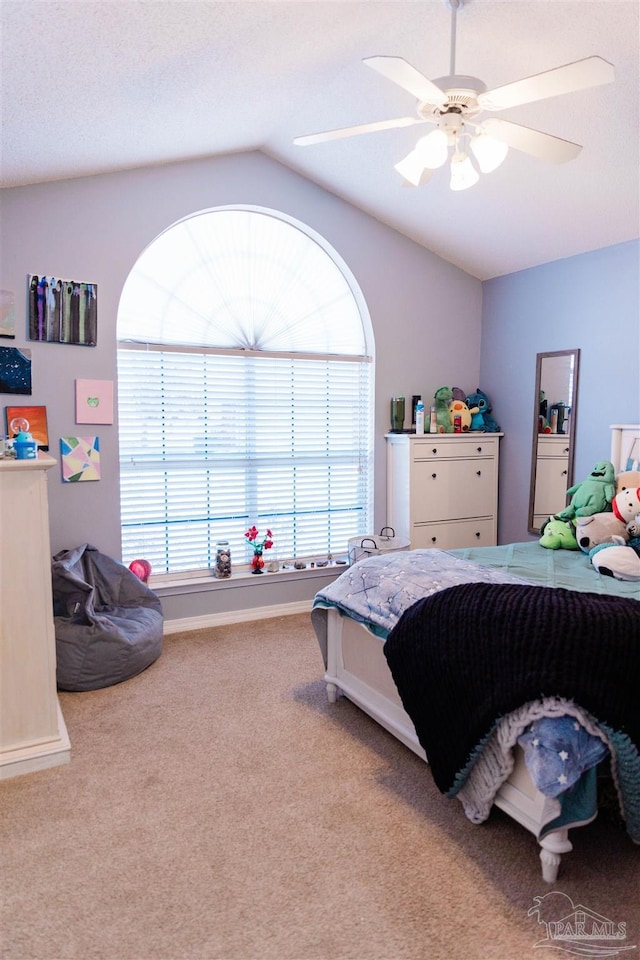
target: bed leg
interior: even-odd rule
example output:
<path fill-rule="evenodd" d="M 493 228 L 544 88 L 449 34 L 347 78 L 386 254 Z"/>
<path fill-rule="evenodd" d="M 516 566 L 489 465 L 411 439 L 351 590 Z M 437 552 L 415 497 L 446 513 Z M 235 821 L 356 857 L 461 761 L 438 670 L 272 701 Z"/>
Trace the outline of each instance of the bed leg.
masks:
<path fill-rule="evenodd" d="M 330 703 L 334 703 L 337 701 L 339 694 L 339 689 L 335 683 L 331 682 L 326 683 L 327 696 Z"/>
<path fill-rule="evenodd" d="M 544 881 L 548 883 L 555 883 L 557 878 L 560 863 L 562 854 L 572 850 L 572 844 L 568 838 L 568 829 L 562 829 L 553 831 L 546 835 L 540 842 L 541 849 L 540 854 L 540 859 L 542 863 L 542 873 Z"/>

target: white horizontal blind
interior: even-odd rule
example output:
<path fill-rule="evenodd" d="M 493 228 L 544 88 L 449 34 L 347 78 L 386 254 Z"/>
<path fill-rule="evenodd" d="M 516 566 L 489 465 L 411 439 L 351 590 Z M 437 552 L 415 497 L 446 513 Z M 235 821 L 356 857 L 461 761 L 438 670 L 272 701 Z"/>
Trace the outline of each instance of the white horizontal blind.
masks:
<path fill-rule="evenodd" d="M 118 359 L 120 460 L 123 560 L 146 557 L 156 573 L 192 571 L 212 566 L 217 540 L 229 540 L 234 563 L 251 560 L 244 533 L 254 523 L 262 534 L 272 529 L 276 546 L 268 555 L 283 558 L 345 554 L 349 537 L 369 532 L 372 475 L 370 412 L 371 364 L 364 358 L 347 359 L 241 355 L 190 348 L 186 350 L 158 347 L 144 350 L 120 343 Z"/>

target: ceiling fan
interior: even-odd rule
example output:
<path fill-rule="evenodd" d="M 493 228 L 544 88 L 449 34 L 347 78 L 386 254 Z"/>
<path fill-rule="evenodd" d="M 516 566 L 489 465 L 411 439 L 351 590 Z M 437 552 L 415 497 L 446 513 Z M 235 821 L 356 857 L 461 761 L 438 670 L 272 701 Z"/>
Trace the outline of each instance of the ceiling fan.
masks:
<path fill-rule="evenodd" d="M 505 158 L 509 147 L 550 162 L 561 163 L 574 159 L 582 149 L 581 145 L 499 118 L 480 119 L 480 115 L 612 82 L 615 77 L 614 67 L 602 58 L 593 56 L 489 90 L 479 78 L 455 74 L 456 15 L 464 0 L 443 0 L 451 11 L 450 75 L 432 81 L 400 56 L 376 56 L 365 58 L 362 62 L 417 98 L 417 115 L 379 121 L 298 137 L 293 140 L 295 145 L 305 146 L 357 135 L 419 124 L 431 124 L 436 128 L 418 140 L 412 151 L 395 165 L 407 185 L 419 186 L 427 181 L 434 171 L 445 164 L 452 148 L 450 186 L 452 190 L 467 189 L 479 180 L 479 174 L 466 150 L 465 137 L 469 140 L 471 152 L 481 172 L 488 173 L 497 168 Z"/>

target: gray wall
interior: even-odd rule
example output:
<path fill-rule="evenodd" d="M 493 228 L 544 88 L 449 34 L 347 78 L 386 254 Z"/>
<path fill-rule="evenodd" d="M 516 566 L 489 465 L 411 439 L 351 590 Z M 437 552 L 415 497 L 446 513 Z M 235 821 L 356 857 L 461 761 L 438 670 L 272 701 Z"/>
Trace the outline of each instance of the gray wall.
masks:
<path fill-rule="evenodd" d="M 493 400 L 494 414 L 505 432 L 501 447 L 499 538 L 502 543 L 528 540 L 527 519 L 537 352 L 581 348 L 576 437 L 575 482 L 585 479 L 596 462 L 610 457 L 610 424 L 640 422 L 640 242 L 636 240 L 487 281 L 483 285 L 481 384 Z"/>
<path fill-rule="evenodd" d="M 46 404 L 52 455 L 57 456 L 60 436 L 96 434 L 100 437 L 102 480 L 63 485 L 54 468 L 49 479 L 52 553 L 87 542 L 120 559 L 117 424 L 95 427 L 74 424 L 74 378 L 116 378 L 116 321 L 119 297 L 126 278 L 141 251 L 168 225 L 196 211 L 227 204 L 251 204 L 277 209 L 306 223 L 326 238 L 349 265 L 369 306 L 376 346 L 376 381 L 375 528 L 385 524 L 385 463 L 384 434 L 389 428 L 389 397 L 395 393 L 421 394 L 428 399 L 443 383 L 474 389 L 480 374 L 482 288 L 479 281 L 258 152 L 4 190 L 0 195 L 1 233 L 0 288 L 16 292 L 16 340 L 1 343 L 31 349 L 34 392 L 31 397 L 1 396 L 1 403 Z M 98 343 L 96 348 L 31 342 L 26 339 L 26 290 L 28 273 L 98 283 Z M 186 597 L 167 596 L 164 607 L 168 620 L 265 604 L 264 587 L 257 589 L 199 591 Z M 268 597 L 276 604 L 300 599 L 302 589 L 312 596 L 314 580 L 306 587 L 271 583 Z M 451 337 L 451 318 L 455 318 L 455 338 Z"/>

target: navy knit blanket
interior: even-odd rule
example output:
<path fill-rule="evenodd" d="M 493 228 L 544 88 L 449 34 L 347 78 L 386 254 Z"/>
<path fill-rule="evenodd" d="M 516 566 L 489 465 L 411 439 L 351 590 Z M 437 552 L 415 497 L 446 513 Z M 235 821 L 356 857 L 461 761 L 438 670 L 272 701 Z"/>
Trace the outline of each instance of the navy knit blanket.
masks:
<path fill-rule="evenodd" d="M 402 615 L 384 645 L 384 652 L 406 712 L 413 721 L 419 741 L 426 752 L 435 782 L 441 792 L 454 795 L 464 782 L 472 761 L 501 718 L 527 703 L 553 696 L 568 698 L 605 726 L 631 741 L 637 750 L 640 745 L 640 603 L 632 599 L 546 587 L 512 584 L 471 583 L 455 586 L 416 602 Z"/>

